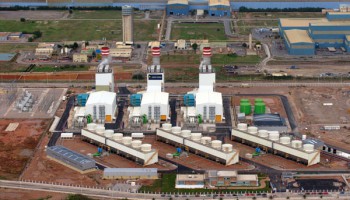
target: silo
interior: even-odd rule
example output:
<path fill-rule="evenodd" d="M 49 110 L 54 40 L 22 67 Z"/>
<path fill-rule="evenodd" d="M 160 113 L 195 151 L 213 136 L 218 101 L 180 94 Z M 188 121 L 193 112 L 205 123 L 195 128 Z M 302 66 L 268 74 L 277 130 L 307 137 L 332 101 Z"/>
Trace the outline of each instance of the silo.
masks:
<path fill-rule="evenodd" d="M 241 131 L 247 131 L 247 124 L 245 123 L 238 123 L 237 125 L 237 129 Z"/>
<path fill-rule="evenodd" d="M 257 98 L 254 100 L 255 104 L 260 103 L 264 103 L 263 99 L 259 98 Z"/>

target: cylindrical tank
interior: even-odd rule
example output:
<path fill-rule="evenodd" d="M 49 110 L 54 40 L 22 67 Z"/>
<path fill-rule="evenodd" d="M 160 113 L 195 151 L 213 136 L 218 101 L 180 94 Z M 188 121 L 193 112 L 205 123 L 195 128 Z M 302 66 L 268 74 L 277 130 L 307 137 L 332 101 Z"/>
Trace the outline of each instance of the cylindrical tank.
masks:
<path fill-rule="evenodd" d="M 248 126 L 248 133 L 253 134 L 257 134 L 258 132 L 258 128 L 254 126 L 250 126 L 249 128 Z"/>
<path fill-rule="evenodd" d="M 113 140 L 118 141 L 122 141 L 123 137 L 123 134 L 121 133 L 116 133 L 112 136 Z"/>
<path fill-rule="evenodd" d="M 273 141 L 278 141 L 279 139 L 279 135 L 280 135 L 278 131 L 269 131 L 269 139 Z"/>
<path fill-rule="evenodd" d="M 256 103 L 254 106 L 254 113 L 257 114 L 265 114 L 266 110 L 266 106 L 265 103 Z"/>
<path fill-rule="evenodd" d="M 200 141 L 202 136 L 202 134 L 200 133 L 191 133 L 191 140 L 198 141 Z"/>
<path fill-rule="evenodd" d="M 292 140 L 291 144 L 292 142 L 292 147 L 295 148 L 301 148 L 302 146 L 302 141 L 298 140 Z"/>
<path fill-rule="evenodd" d="M 218 140 L 214 140 L 211 142 L 211 146 L 216 149 L 220 149 L 222 144 L 222 141 Z"/>
<path fill-rule="evenodd" d="M 125 145 L 130 145 L 132 141 L 132 137 L 123 137 L 122 139 L 122 143 Z"/>
<path fill-rule="evenodd" d="M 141 151 L 146 152 L 150 152 L 152 149 L 151 150 L 152 146 L 151 144 L 142 144 L 141 147 Z"/>
<path fill-rule="evenodd" d="M 182 130 L 181 132 L 181 136 L 187 138 L 191 136 L 191 130 Z"/>
<path fill-rule="evenodd" d="M 166 158 L 172 159 L 173 158 L 173 154 L 169 153 L 167 153 L 166 156 Z"/>
<path fill-rule="evenodd" d="M 181 127 L 175 126 L 171 128 L 171 132 L 174 134 L 180 134 L 181 132 Z"/>
<path fill-rule="evenodd" d="M 259 130 L 258 133 L 259 136 L 265 138 L 269 137 L 267 136 L 269 135 L 267 130 Z"/>
<path fill-rule="evenodd" d="M 222 150 L 225 152 L 231 152 L 233 149 L 233 145 L 231 144 L 223 144 L 222 146 Z"/>
<path fill-rule="evenodd" d="M 247 131 L 247 127 L 248 128 L 246 123 L 238 123 L 237 125 L 237 129 L 243 131 Z"/>
<path fill-rule="evenodd" d="M 251 153 L 247 153 L 246 152 L 245 157 L 249 159 L 253 158 L 253 155 Z"/>
<path fill-rule="evenodd" d="M 259 98 L 255 98 L 254 102 L 256 103 L 254 104 L 259 103 L 264 103 L 263 99 Z"/>
<path fill-rule="evenodd" d="M 109 138 L 113 137 L 114 133 L 114 130 L 108 129 L 109 130 L 105 130 L 104 135 L 105 137 Z"/>
<path fill-rule="evenodd" d="M 304 144 L 303 146 L 303 150 L 307 152 L 313 152 L 314 150 L 314 145 L 312 144 Z"/>
<path fill-rule="evenodd" d="M 95 131 L 95 129 L 97 125 L 94 123 L 91 123 L 87 124 L 87 129 L 90 131 Z"/>
<path fill-rule="evenodd" d="M 247 115 L 251 114 L 251 104 L 249 103 L 241 103 L 240 106 L 240 113 L 245 113 Z"/>
<path fill-rule="evenodd" d="M 141 147 L 142 141 L 140 140 L 133 140 L 131 143 L 131 145 L 132 147 L 137 149 Z"/>
<path fill-rule="evenodd" d="M 285 144 L 285 145 L 290 144 L 291 140 L 291 138 L 287 136 L 282 136 L 284 137 L 280 137 L 280 143 Z"/>
<path fill-rule="evenodd" d="M 201 143 L 205 145 L 209 144 L 211 141 L 211 137 L 202 137 L 201 139 Z"/>
<path fill-rule="evenodd" d="M 302 140 L 306 140 L 307 136 L 306 135 L 302 135 Z"/>
<path fill-rule="evenodd" d="M 167 131 L 173 130 L 172 129 L 172 124 L 168 123 L 164 123 L 163 125 L 162 123 L 162 128 Z"/>
<path fill-rule="evenodd" d="M 241 99 L 240 98 L 240 103 L 250 103 L 249 99 L 243 99 L 245 98 Z"/>
<path fill-rule="evenodd" d="M 104 134 L 105 130 L 105 127 L 103 125 L 100 125 L 96 126 L 95 132 L 99 134 Z"/>

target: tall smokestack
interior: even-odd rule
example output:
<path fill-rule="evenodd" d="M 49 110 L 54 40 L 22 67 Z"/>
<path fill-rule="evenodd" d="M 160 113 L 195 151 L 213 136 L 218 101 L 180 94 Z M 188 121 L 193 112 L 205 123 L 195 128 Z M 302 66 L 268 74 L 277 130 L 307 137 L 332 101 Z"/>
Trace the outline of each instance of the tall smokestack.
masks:
<path fill-rule="evenodd" d="M 109 47 L 102 47 L 101 50 L 102 57 L 105 58 L 109 56 L 110 51 Z"/>
<path fill-rule="evenodd" d="M 160 48 L 158 47 L 153 47 L 152 50 L 152 57 L 153 65 L 160 65 Z"/>
<path fill-rule="evenodd" d="M 204 46 L 202 55 L 203 61 L 203 65 L 211 65 L 211 58 L 212 54 L 211 51 L 211 47 L 205 47 Z"/>

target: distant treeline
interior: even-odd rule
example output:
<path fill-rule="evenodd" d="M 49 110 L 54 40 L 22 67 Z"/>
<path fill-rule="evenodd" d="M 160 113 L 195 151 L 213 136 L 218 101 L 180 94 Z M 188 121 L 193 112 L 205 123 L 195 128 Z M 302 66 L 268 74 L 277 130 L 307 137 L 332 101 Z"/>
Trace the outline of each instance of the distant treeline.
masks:
<path fill-rule="evenodd" d="M 29 7 L 21 6 L 14 6 L 12 7 L 0 7 L 0 10 L 3 11 L 9 11 L 28 10 L 122 10 L 122 8 L 120 7 L 107 6 L 105 7 L 64 7 L 66 6 L 59 7 L 43 6 L 33 7 L 27 6 Z M 139 10 L 138 8 L 134 8 L 134 10 Z"/>
<path fill-rule="evenodd" d="M 260 8 L 248 8 L 243 6 L 239 8 L 239 12 L 321 12 L 323 8 L 317 7 L 318 8 L 313 7 L 295 8 L 281 8 L 283 9 L 277 8 L 264 8 L 266 9 Z"/>

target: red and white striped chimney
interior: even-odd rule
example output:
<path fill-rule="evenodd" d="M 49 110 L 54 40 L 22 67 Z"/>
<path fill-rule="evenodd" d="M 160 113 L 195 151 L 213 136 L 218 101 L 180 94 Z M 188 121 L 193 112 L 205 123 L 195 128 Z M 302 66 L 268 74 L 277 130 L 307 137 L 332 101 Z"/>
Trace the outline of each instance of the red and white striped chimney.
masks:
<path fill-rule="evenodd" d="M 211 47 L 204 47 L 203 50 L 202 56 L 203 60 L 203 64 L 208 65 L 212 64 L 211 63 L 211 55 L 212 57 Z"/>
<path fill-rule="evenodd" d="M 101 50 L 102 57 L 108 57 L 109 55 L 110 50 L 109 47 L 102 47 Z"/>
<path fill-rule="evenodd" d="M 160 56 L 161 52 L 160 54 L 161 51 L 159 47 L 153 47 L 152 50 L 152 57 L 153 65 L 160 65 Z"/>

